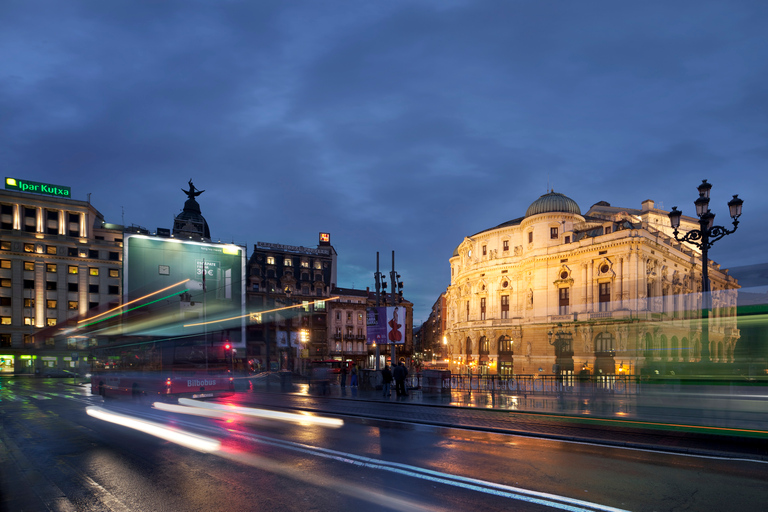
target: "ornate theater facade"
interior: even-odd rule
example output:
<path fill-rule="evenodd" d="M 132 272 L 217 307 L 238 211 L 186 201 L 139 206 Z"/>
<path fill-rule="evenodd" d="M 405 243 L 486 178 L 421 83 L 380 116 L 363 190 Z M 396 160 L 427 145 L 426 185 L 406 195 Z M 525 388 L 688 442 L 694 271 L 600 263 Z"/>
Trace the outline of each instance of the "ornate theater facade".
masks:
<path fill-rule="evenodd" d="M 678 372 L 702 359 L 702 275 L 701 254 L 697 247 L 676 241 L 666 211 L 655 208 L 652 200 L 643 201 L 641 209 L 619 208 L 599 201 L 583 216 L 577 203 L 563 194 L 552 191 L 532 202 L 525 215 L 465 238 L 450 257 L 451 283 L 446 292 L 446 339 L 453 370 L 503 374 L 577 374 L 583 372 L 607 375 Z M 739 333 L 736 324 L 737 281 L 716 263 L 709 261 L 711 301 L 708 337 L 709 355 L 712 362 L 732 362 Z M 696 218 L 682 217 L 680 227 L 683 232 L 700 227 Z"/>

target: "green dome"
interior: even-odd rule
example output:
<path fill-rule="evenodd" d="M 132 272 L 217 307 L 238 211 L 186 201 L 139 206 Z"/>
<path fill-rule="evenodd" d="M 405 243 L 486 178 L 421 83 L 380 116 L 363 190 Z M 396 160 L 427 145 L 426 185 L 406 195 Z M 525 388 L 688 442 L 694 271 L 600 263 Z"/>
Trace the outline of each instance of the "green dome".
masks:
<path fill-rule="evenodd" d="M 554 212 L 560 212 L 581 215 L 580 208 L 576 202 L 563 194 L 552 191 L 541 196 L 528 207 L 525 216 L 526 218 L 538 214 Z"/>

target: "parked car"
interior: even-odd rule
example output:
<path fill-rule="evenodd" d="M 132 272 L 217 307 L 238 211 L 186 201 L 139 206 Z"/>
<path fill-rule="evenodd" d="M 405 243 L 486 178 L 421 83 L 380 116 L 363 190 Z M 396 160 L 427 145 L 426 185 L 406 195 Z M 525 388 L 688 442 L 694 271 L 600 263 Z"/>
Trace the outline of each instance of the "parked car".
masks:
<path fill-rule="evenodd" d="M 42 372 L 43 377 L 50 378 L 74 378 L 79 377 L 77 373 L 62 369 L 48 368 L 50 369 L 46 369 Z"/>

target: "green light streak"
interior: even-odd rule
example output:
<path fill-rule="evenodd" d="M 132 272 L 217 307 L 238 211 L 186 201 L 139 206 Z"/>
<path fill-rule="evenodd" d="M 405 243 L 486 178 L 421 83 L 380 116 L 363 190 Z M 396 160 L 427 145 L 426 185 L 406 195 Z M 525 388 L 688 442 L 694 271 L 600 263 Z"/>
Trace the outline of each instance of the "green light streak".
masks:
<path fill-rule="evenodd" d="M 185 289 L 180 291 L 144 304 L 134 307 L 104 318 L 100 320 L 87 324 L 83 325 L 82 328 L 93 326 L 106 320 L 120 316 L 128 312 L 133 311 L 138 309 L 158 302 L 179 295 L 188 291 L 189 290 Z"/>

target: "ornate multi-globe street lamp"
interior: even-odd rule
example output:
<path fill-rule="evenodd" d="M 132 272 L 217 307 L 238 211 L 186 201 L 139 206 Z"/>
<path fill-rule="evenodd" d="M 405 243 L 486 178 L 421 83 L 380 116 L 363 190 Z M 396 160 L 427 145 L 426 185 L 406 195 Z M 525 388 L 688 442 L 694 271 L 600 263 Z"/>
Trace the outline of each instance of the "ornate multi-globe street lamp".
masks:
<path fill-rule="evenodd" d="M 678 230 L 682 213 L 675 205 L 668 214 L 676 241 L 689 243 L 701 249 L 702 255 L 702 318 L 703 322 L 701 337 L 701 363 L 710 361 L 709 340 L 709 328 L 707 320 L 708 312 L 711 303 L 708 270 L 708 251 L 715 242 L 736 231 L 742 211 L 743 200 L 736 195 L 728 202 L 729 212 L 733 222 L 733 229 L 729 230 L 722 226 L 714 226 L 715 214 L 710 211 L 709 206 L 711 185 L 704 179 L 698 188 L 699 196 L 694 202 L 699 220 L 699 229 L 690 230 L 680 238 Z"/>

